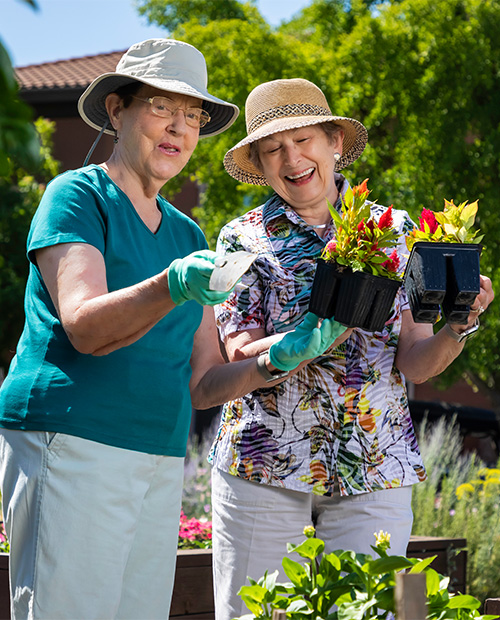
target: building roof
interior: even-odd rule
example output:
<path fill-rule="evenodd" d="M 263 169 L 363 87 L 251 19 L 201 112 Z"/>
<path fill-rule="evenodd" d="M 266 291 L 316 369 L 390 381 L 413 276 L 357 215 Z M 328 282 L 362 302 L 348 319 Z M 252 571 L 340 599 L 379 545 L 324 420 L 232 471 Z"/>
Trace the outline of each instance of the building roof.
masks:
<path fill-rule="evenodd" d="M 44 63 L 15 68 L 16 76 L 20 87 L 21 95 L 25 95 L 50 91 L 73 90 L 82 91 L 98 76 L 104 73 L 114 71 L 119 60 L 126 50 L 109 53 Z"/>

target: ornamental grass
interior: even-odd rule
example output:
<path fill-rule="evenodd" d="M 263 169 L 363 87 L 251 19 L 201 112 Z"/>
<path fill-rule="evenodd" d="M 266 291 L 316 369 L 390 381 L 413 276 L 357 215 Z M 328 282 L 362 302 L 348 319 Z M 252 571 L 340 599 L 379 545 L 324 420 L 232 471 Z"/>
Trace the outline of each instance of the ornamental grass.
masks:
<path fill-rule="evenodd" d="M 495 468 L 487 468 L 476 455 L 462 455 L 462 438 L 457 424 L 442 419 L 431 426 L 424 423 L 419 431 L 419 444 L 428 474 L 428 480 L 413 487 L 414 535 L 454 538 L 465 538 L 467 542 L 467 592 L 482 601 L 500 596 L 500 461 Z"/>

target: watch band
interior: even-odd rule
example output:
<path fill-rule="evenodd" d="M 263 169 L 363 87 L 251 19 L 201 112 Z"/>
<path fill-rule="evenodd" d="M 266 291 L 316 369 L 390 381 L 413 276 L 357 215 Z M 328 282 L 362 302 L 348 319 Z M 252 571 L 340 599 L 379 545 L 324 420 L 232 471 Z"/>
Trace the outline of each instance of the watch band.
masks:
<path fill-rule="evenodd" d="M 459 343 L 464 342 L 474 334 L 476 333 L 480 325 L 479 318 L 476 318 L 475 324 L 469 328 L 460 333 L 455 332 L 448 323 L 445 324 L 445 328 L 446 334 L 454 340 Z"/>
<path fill-rule="evenodd" d="M 257 369 L 261 376 L 269 383 L 286 377 L 289 375 L 289 371 L 283 371 L 279 369 L 273 372 L 268 369 L 266 363 L 266 358 L 268 354 L 267 350 L 261 353 L 260 353 L 257 359 Z"/>

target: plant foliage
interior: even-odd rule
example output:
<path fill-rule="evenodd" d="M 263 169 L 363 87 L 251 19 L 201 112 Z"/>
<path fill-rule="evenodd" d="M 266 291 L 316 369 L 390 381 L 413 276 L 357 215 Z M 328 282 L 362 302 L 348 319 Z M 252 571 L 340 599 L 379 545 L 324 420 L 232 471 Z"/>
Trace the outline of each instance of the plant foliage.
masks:
<path fill-rule="evenodd" d="M 35 123 L 41 163 L 36 177 L 25 169 L 16 165 L 9 159 L 9 174 L 0 178 L 0 305 L 2 312 L 0 319 L 0 368 L 7 368 L 22 330 L 24 322 L 23 301 L 25 287 L 29 269 L 29 265 L 26 255 L 26 240 L 31 220 L 42 197 L 46 182 L 58 173 L 59 164 L 52 156 L 52 136 L 55 124 L 45 119 L 38 119 Z"/>
<path fill-rule="evenodd" d="M 369 192 L 366 179 L 363 183 L 353 188 L 349 187 L 342 198 L 341 214 L 328 202 L 329 209 L 336 229 L 335 238 L 327 243 L 321 255 L 326 262 L 335 262 L 356 271 L 369 273 L 373 275 L 401 281 L 401 276 L 398 272 L 399 258 L 395 248 L 398 242 L 399 234 L 393 227 L 392 212 L 392 206 L 387 209 L 377 221 L 371 214 L 371 206 L 375 203 L 367 201 Z M 390 249 L 394 249 L 390 256 L 385 252 Z"/>
<path fill-rule="evenodd" d="M 473 228 L 478 209 L 478 201 L 469 204 L 467 201 L 457 205 L 445 199 L 444 211 L 440 212 L 435 212 L 425 208 L 419 218 L 419 228 L 414 228 L 406 238 L 407 249 L 411 250 L 415 242 L 421 241 L 428 242 L 455 243 L 472 243 L 479 244 L 484 236 Z"/>
<path fill-rule="evenodd" d="M 342 550 L 324 554 L 324 541 L 314 537 L 314 528 L 310 526 L 304 530 L 307 538 L 299 545 L 288 544 L 288 552 L 297 553 L 302 559 L 299 563 L 286 556 L 281 563 L 290 583 L 277 582 L 278 571 L 265 575 L 257 581 L 250 579 L 250 585 L 241 587 L 239 594 L 251 613 L 243 616 L 240 620 L 262 619 L 271 620 L 274 609 L 285 609 L 287 618 L 294 620 L 308 620 L 318 618 L 329 620 L 369 620 L 393 618 L 395 610 L 395 595 L 396 573 L 405 570 L 410 573 L 426 573 L 427 619 L 454 618 L 464 620 L 478 618 L 494 620 L 495 616 L 481 616 L 479 612 L 480 601 L 469 595 L 451 594 L 448 590 L 449 578 L 441 576 L 429 566 L 435 556 L 424 559 L 388 555 L 390 535 L 383 532 L 376 534 L 376 544 L 372 548 L 376 555 L 360 554 L 350 550 Z"/>
<path fill-rule="evenodd" d="M 432 426 L 424 424 L 419 432 L 419 444 L 428 474 L 428 480 L 413 487 L 412 507 L 414 514 L 413 534 L 419 535 L 467 539 L 467 573 L 468 593 L 482 600 L 498 597 L 500 590 L 500 489 L 500 463 L 494 468 L 487 468 L 477 457 L 462 454 L 462 438 L 458 427 L 443 420 Z"/>

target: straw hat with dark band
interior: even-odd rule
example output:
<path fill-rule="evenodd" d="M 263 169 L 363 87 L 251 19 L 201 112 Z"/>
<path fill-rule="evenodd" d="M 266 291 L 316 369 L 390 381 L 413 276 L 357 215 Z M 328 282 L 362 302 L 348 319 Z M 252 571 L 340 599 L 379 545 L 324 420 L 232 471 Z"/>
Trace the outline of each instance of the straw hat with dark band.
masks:
<path fill-rule="evenodd" d="M 170 39 L 150 39 L 131 46 L 118 63 L 115 72 L 103 74 L 94 80 L 82 95 L 78 103 L 78 110 L 84 121 L 99 131 L 109 121 L 105 106 L 106 97 L 120 87 L 137 81 L 165 91 L 195 97 L 203 100 L 203 108 L 209 113 L 211 120 L 200 131 L 200 137 L 215 135 L 227 129 L 237 118 L 239 110 L 236 105 L 226 102 L 207 92 L 207 71 L 204 56 L 194 47 L 184 42 Z M 114 136 L 114 129 L 110 126 L 103 131 Z"/>
<path fill-rule="evenodd" d="M 266 178 L 254 165 L 250 160 L 250 144 L 260 139 L 282 131 L 332 121 L 344 130 L 343 152 L 334 170 L 340 170 L 356 160 L 364 150 L 368 137 L 367 131 L 360 121 L 351 118 L 332 115 L 324 94 L 317 86 L 305 79 L 297 78 L 295 79 L 282 79 L 260 84 L 249 94 L 246 104 L 246 116 L 247 136 L 225 154 L 224 165 L 228 173 L 238 180 L 249 184 L 268 185 Z"/>

